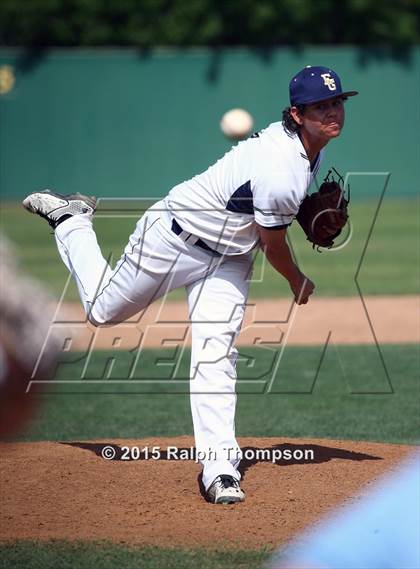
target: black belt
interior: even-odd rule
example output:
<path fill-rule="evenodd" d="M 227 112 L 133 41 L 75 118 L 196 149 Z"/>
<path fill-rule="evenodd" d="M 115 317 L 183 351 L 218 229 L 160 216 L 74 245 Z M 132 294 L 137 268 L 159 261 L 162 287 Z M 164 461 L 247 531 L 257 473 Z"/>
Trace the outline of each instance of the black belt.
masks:
<path fill-rule="evenodd" d="M 174 233 L 182 238 L 185 242 L 189 242 L 190 238 L 193 237 L 194 239 L 190 241 L 192 245 L 199 247 L 211 253 L 216 256 L 221 256 L 220 253 L 210 248 L 202 239 L 198 238 L 192 234 L 185 231 L 182 228 L 175 219 L 172 219 L 172 224 L 171 228 Z M 185 237 L 180 235 L 183 233 L 188 235 L 184 238 Z"/>

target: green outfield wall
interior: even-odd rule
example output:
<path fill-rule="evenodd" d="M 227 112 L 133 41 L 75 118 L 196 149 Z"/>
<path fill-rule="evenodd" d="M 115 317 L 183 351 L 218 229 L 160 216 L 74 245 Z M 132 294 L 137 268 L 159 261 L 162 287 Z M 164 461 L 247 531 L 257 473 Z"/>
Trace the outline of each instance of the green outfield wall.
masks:
<path fill-rule="evenodd" d="M 346 126 L 341 137 L 330 144 L 322 172 L 332 163 L 340 170 L 360 173 L 351 184 L 354 198 L 377 195 L 384 182 L 384 172 L 391 173 L 388 196 L 413 195 L 419 187 L 419 155 L 420 48 L 414 48 L 404 61 L 381 56 L 380 51 L 363 60 L 357 48 L 309 47 L 302 50 L 281 49 L 261 51 L 243 49 L 212 51 L 203 49 L 142 51 L 117 49 L 85 50 L 58 49 L 30 56 L 16 49 L 0 49 L 0 186 L 2 199 L 18 199 L 33 190 L 48 187 L 61 192 L 81 191 L 108 197 L 161 197 L 174 185 L 204 169 L 230 148 L 231 144 L 221 133 L 218 122 L 225 111 L 234 107 L 244 107 L 254 116 L 255 131 L 280 118 L 282 108 L 287 104 L 288 82 L 293 73 L 308 64 L 332 66 L 342 77 L 344 89 L 359 89 L 360 95 L 348 101 Z"/>

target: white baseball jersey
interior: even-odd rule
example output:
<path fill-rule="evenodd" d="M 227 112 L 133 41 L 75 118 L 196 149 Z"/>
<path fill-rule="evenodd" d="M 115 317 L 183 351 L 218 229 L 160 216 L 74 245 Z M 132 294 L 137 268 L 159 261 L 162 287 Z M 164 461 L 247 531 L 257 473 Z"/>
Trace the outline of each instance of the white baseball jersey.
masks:
<path fill-rule="evenodd" d="M 258 243 L 258 235 L 256 223 L 266 228 L 285 227 L 292 222 L 322 161 L 323 151 L 318 155 L 312 169 L 299 135 L 286 133 L 281 122 L 274 122 L 265 129 L 244 141 L 240 142 L 204 172 L 174 187 L 169 193 L 165 201 L 166 206 L 172 215 L 183 229 L 202 239 L 213 249 L 229 255 L 243 254 L 254 248 Z"/>

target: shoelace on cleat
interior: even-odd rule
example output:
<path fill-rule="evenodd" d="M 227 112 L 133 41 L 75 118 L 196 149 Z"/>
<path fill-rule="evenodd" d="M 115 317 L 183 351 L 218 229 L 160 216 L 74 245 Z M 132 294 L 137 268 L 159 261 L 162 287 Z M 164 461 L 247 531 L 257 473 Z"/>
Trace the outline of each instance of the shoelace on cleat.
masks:
<path fill-rule="evenodd" d="M 221 476 L 220 479 L 220 483 L 224 488 L 228 488 L 232 487 L 236 489 L 237 489 L 239 485 L 237 481 L 232 477 L 225 476 Z"/>

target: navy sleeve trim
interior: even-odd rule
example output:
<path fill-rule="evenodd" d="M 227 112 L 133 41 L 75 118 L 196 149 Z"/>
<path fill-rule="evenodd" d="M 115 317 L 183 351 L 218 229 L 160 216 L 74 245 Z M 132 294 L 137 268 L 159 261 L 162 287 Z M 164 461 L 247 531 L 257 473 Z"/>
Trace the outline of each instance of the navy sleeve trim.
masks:
<path fill-rule="evenodd" d="M 290 226 L 292 224 L 290 223 L 286 224 L 273 226 L 266 227 L 268 226 L 263 226 L 259 224 L 262 227 L 267 230 L 277 230 L 284 229 Z"/>

